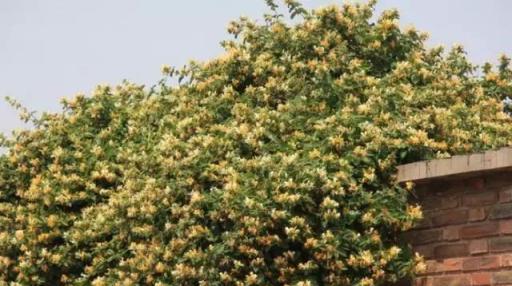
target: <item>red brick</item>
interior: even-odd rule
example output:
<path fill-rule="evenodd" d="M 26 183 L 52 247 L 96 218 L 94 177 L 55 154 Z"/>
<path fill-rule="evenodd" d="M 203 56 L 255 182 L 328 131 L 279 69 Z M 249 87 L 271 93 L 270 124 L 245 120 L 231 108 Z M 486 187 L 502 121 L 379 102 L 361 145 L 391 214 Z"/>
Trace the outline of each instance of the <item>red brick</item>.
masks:
<path fill-rule="evenodd" d="M 474 208 L 476 209 L 471 209 L 469 210 L 468 219 L 471 222 L 481 221 L 486 219 L 486 212 L 484 208 Z"/>
<path fill-rule="evenodd" d="M 503 267 L 511 267 L 512 265 L 512 254 L 505 254 L 501 255 L 501 261 L 500 265 Z"/>
<path fill-rule="evenodd" d="M 507 236 L 509 237 L 498 237 L 490 239 L 489 246 L 490 251 L 493 252 L 497 252 L 512 251 L 512 236 Z"/>
<path fill-rule="evenodd" d="M 475 257 L 477 258 L 468 258 L 464 259 L 463 263 L 463 267 L 464 271 L 470 271 L 479 270 L 480 264 L 480 257 Z"/>
<path fill-rule="evenodd" d="M 434 286 L 433 282 L 433 278 L 429 277 L 423 277 L 419 278 L 416 278 L 414 282 L 414 286 Z"/>
<path fill-rule="evenodd" d="M 448 183 L 450 184 L 443 183 L 443 187 L 444 191 L 450 194 L 456 193 L 463 192 L 467 189 L 467 182 L 466 182 L 463 180 L 453 180 Z"/>
<path fill-rule="evenodd" d="M 462 270 L 463 264 L 463 260 L 460 258 L 447 258 L 449 259 L 444 259 L 440 264 L 439 262 L 436 270 L 440 272 L 451 272 L 458 271 Z"/>
<path fill-rule="evenodd" d="M 449 227 L 444 227 L 443 230 L 443 240 L 451 241 L 455 241 L 459 239 L 459 228 L 461 227 L 456 226 L 453 226 Z"/>
<path fill-rule="evenodd" d="M 472 285 L 474 286 L 478 286 L 491 285 L 491 275 L 490 273 L 482 272 L 478 272 L 476 273 L 472 273 L 471 276 Z"/>
<path fill-rule="evenodd" d="M 505 234 L 512 234 L 512 220 L 504 220 L 499 222 L 500 228 L 500 233 Z"/>
<path fill-rule="evenodd" d="M 431 245 L 421 245 L 419 246 L 414 246 L 414 250 L 420 254 L 425 258 L 428 259 L 434 257 L 434 247 Z"/>
<path fill-rule="evenodd" d="M 425 198 L 420 200 L 421 206 L 424 211 L 435 210 L 439 208 L 440 206 L 437 198 L 429 197 L 431 198 Z"/>
<path fill-rule="evenodd" d="M 436 229 L 434 230 L 430 230 L 412 231 L 405 234 L 404 237 L 407 241 L 414 245 L 419 245 L 439 241 L 441 240 L 443 235 L 443 231 L 440 229 Z"/>
<path fill-rule="evenodd" d="M 420 200 L 423 209 L 428 210 L 441 210 L 452 209 L 458 207 L 460 204 L 460 196 L 448 196 L 445 193 L 438 197 L 435 197 L 431 196 Z"/>
<path fill-rule="evenodd" d="M 492 279 L 491 281 L 492 285 L 501 284 L 512 284 L 512 271 L 500 271 L 502 272 L 497 272 L 492 274 Z"/>
<path fill-rule="evenodd" d="M 425 261 L 426 267 L 426 272 L 419 275 L 424 275 L 433 274 L 441 271 L 440 268 L 439 263 L 435 260 L 427 260 Z"/>
<path fill-rule="evenodd" d="M 463 262 L 463 270 L 466 271 L 471 271 L 487 269 L 495 269 L 500 267 L 500 260 L 498 256 L 489 256 L 485 257 L 477 257 L 465 258 Z"/>
<path fill-rule="evenodd" d="M 458 207 L 459 205 L 460 198 L 457 196 L 451 196 L 449 197 L 443 196 L 441 200 L 440 199 L 441 209 L 450 209 Z M 439 204 L 439 200 L 438 198 L 438 202 Z"/>
<path fill-rule="evenodd" d="M 463 198 L 463 205 L 468 206 L 478 206 L 489 205 L 493 204 L 497 202 L 497 195 L 495 192 L 489 191 L 482 191 L 477 193 L 465 194 Z"/>
<path fill-rule="evenodd" d="M 480 257 L 480 265 L 479 270 L 484 269 L 495 269 L 500 267 L 500 257 L 498 256 L 489 256 L 487 257 Z"/>
<path fill-rule="evenodd" d="M 421 278 L 416 278 L 414 281 L 414 286 L 428 286 L 432 285 L 432 281 L 430 281 L 430 285 L 428 280 L 432 280 L 432 278 L 424 277 L 419 277 Z"/>
<path fill-rule="evenodd" d="M 424 218 L 417 223 L 414 227 L 415 230 L 419 230 L 429 228 L 433 227 L 432 226 L 431 219 L 429 216 L 428 212 L 423 212 Z"/>
<path fill-rule="evenodd" d="M 487 240 L 483 239 L 479 239 L 481 240 L 473 240 L 469 242 L 469 251 L 471 255 L 481 254 L 489 252 L 488 251 L 488 244 Z"/>
<path fill-rule="evenodd" d="M 474 191 L 484 191 L 485 187 L 485 182 L 483 178 L 471 178 L 466 181 L 468 189 Z"/>
<path fill-rule="evenodd" d="M 412 280 L 409 278 L 406 278 L 402 279 L 394 284 L 392 285 L 395 286 L 411 286 Z"/>
<path fill-rule="evenodd" d="M 511 180 L 509 171 L 505 171 L 503 172 L 496 172 L 486 176 L 486 185 L 485 187 L 489 189 L 500 188 L 507 186 L 509 186 L 512 184 L 512 180 Z"/>
<path fill-rule="evenodd" d="M 429 260 L 425 261 L 426 266 L 427 264 L 427 269 L 424 274 L 426 275 L 447 272 L 454 272 L 461 271 L 462 269 L 462 265 L 463 259 L 461 258 L 446 258 L 448 259 L 436 260 Z"/>
<path fill-rule="evenodd" d="M 432 218 L 432 225 L 435 226 L 454 225 L 459 224 L 466 223 L 468 219 L 468 211 L 463 209 L 457 209 L 455 210 L 451 210 L 442 212 L 433 217 Z"/>
<path fill-rule="evenodd" d="M 499 202 L 502 203 L 512 202 L 512 189 L 508 189 L 506 190 L 502 190 L 499 194 Z"/>
<path fill-rule="evenodd" d="M 439 245 L 435 247 L 434 248 L 434 254 L 435 258 L 439 259 L 444 258 L 461 257 L 469 255 L 469 251 L 468 246 L 466 243 L 460 243 L 456 244 L 451 244 Z"/>
<path fill-rule="evenodd" d="M 469 277 L 469 275 L 464 275 L 460 274 L 462 275 L 455 275 L 436 277 L 434 278 L 433 285 L 440 286 L 469 286 L 471 285 L 471 281 Z"/>
<path fill-rule="evenodd" d="M 498 235 L 499 233 L 499 226 L 497 222 L 485 222 L 485 223 L 474 225 L 465 226 L 460 229 L 460 237 L 464 239 L 467 238 L 475 238 L 491 236 Z"/>
<path fill-rule="evenodd" d="M 490 212 L 489 217 L 491 219 L 497 219 L 512 218 L 512 204 L 500 204 L 502 205 L 497 205 L 493 206 Z"/>

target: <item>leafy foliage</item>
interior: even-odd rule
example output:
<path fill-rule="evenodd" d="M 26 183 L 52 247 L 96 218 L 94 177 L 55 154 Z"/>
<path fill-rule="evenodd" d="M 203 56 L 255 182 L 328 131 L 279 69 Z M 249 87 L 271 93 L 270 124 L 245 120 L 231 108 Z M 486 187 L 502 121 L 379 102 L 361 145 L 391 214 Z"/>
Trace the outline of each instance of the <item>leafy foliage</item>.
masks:
<path fill-rule="evenodd" d="M 300 18 L 292 24 L 278 13 L 273 1 L 268 1 L 272 11 L 260 25 L 244 17 L 228 26 L 235 39 L 223 42 L 226 54 L 205 63 L 192 62 L 181 71 L 164 65 L 162 72 L 181 81 L 175 86 L 162 81 L 150 90 L 128 82 L 115 87 L 99 86 L 90 97 L 79 95 L 63 102 L 63 113 L 45 114 L 35 121 L 36 128 L 19 132 L 4 142 L 9 151 L 0 158 L 0 278 L 4 285 L 67 285 L 382 285 L 423 270 L 423 261 L 398 239 L 401 232 L 411 228 L 421 217 L 421 207 L 406 203 L 412 187 L 398 185 L 394 176 L 396 164 L 511 145 L 512 123 L 502 101 L 511 94 L 511 71 L 505 56 L 496 70 L 488 64 L 480 76 L 459 46 L 444 54 L 442 48 L 425 49 L 426 36 L 413 29 L 400 29 L 397 11 L 385 11 L 376 22 L 371 21 L 375 3 L 327 7 L 309 12 L 296 1 L 285 1 L 291 15 Z"/>

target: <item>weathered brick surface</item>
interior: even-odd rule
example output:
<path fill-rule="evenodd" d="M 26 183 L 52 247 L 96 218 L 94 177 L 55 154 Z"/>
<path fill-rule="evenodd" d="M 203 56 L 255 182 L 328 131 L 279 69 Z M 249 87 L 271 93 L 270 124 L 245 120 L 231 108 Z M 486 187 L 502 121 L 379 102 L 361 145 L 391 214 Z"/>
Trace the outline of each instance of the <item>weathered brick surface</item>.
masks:
<path fill-rule="evenodd" d="M 507 285 L 512 286 L 512 171 L 498 171 L 488 174 L 480 174 L 475 177 L 467 176 L 460 179 L 453 179 L 423 184 L 419 186 L 418 203 L 426 206 L 424 213 L 424 221 L 406 236 L 416 250 L 426 258 L 427 270 L 410 285 L 427 286 L 478 286 Z"/>
<path fill-rule="evenodd" d="M 503 267 L 512 267 L 512 254 L 503 254 L 502 256 L 501 254 L 501 258 L 500 265 Z"/>
<path fill-rule="evenodd" d="M 493 273 L 492 278 L 492 282 L 491 280 L 492 285 L 511 284 L 512 284 L 512 271 L 501 271 L 503 272 L 499 272 Z"/>
<path fill-rule="evenodd" d="M 432 225 L 436 227 L 444 226 L 449 225 L 453 225 L 465 223 L 468 221 L 468 210 L 466 209 L 457 209 L 455 210 L 451 210 L 442 212 L 432 217 Z"/>
<path fill-rule="evenodd" d="M 494 206 L 491 210 L 489 215 L 490 219 L 499 219 L 512 218 L 512 204 L 508 203 L 510 204 L 499 204 Z"/>
<path fill-rule="evenodd" d="M 426 273 L 429 274 L 442 273 L 453 272 L 457 272 L 463 270 L 463 259 L 461 258 L 447 258 L 449 259 L 439 260 L 427 260 L 426 262 L 427 268 Z"/>
<path fill-rule="evenodd" d="M 490 239 L 489 248 L 491 252 L 505 252 L 507 251 L 512 252 L 512 236 L 508 236 L 506 237 L 499 237 Z"/>
<path fill-rule="evenodd" d="M 448 241 L 454 241 L 458 240 L 460 236 L 459 233 L 459 229 L 461 229 L 457 226 L 448 226 L 443 228 L 443 232 L 442 239 Z"/>
<path fill-rule="evenodd" d="M 452 209 L 458 207 L 460 203 L 460 197 L 458 196 L 449 196 L 440 201 L 438 198 L 429 198 L 422 202 L 422 206 L 427 210 L 438 209 L 444 210 L 448 209 Z"/>
<path fill-rule="evenodd" d="M 459 243 L 455 244 L 445 244 L 439 245 L 434 248 L 434 256 L 437 258 L 443 258 L 458 257 L 467 256 L 469 253 L 469 248 L 467 243 Z"/>
<path fill-rule="evenodd" d="M 463 266 L 463 270 L 468 271 L 472 271 L 479 270 L 480 268 L 480 266 L 481 258 L 477 257 L 473 258 L 470 258 L 464 259 Z"/>
<path fill-rule="evenodd" d="M 507 171 L 498 172 L 498 171 L 487 174 L 484 177 L 485 182 L 483 190 L 492 190 L 498 188 L 506 188 L 511 186 L 511 183 L 510 170 L 505 170 Z"/>
<path fill-rule="evenodd" d="M 460 237 L 464 239 L 478 238 L 482 237 L 498 235 L 499 233 L 499 224 L 496 222 L 483 222 L 485 223 L 473 224 L 465 226 L 460 229 Z"/>
<path fill-rule="evenodd" d="M 487 257 L 475 257 L 465 258 L 463 262 L 463 270 L 467 271 L 478 270 L 491 269 L 495 269 L 500 267 L 500 257 L 498 256 L 491 256 Z"/>
<path fill-rule="evenodd" d="M 442 239 L 443 234 L 443 230 L 441 229 L 435 229 L 431 230 L 427 230 L 415 231 L 411 232 L 406 235 L 406 239 L 415 245 L 425 244 L 427 243 L 439 241 Z"/>
<path fill-rule="evenodd" d="M 474 209 L 470 209 L 469 211 L 469 215 L 468 220 L 471 222 L 475 222 L 482 221 L 486 219 L 486 212 L 485 208 L 476 208 Z"/>
<path fill-rule="evenodd" d="M 446 199 L 440 201 L 442 210 L 443 209 L 451 209 L 455 208 L 459 206 L 460 198 L 459 196 L 447 196 Z M 439 204 L 439 201 L 438 202 Z"/>
<path fill-rule="evenodd" d="M 486 187 L 486 185 L 489 185 L 489 183 L 486 184 L 486 178 L 482 177 L 473 177 L 465 180 L 466 189 L 470 191 L 484 191 Z M 487 182 L 488 180 L 490 178 L 487 178 Z"/>
<path fill-rule="evenodd" d="M 485 272 L 476 272 L 471 274 L 471 285 L 476 286 L 481 286 L 490 285 L 491 283 L 491 277 L 492 277 L 491 273 Z"/>
<path fill-rule="evenodd" d="M 463 264 L 463 263 L 462 259 L 458 258 L 451 258 L 447 259 L 443 259 L 445 260 L 441 263 L 440 264 L 439 270 L 442 272 L 449 272 L 458 271 L 462 270 Z"/>
<path fill-rule="evenodd" d="M 433 258 L 434 256 L 434 246 L 432 245 L 421 245 L 413 247 L 415 248 L 413 249 L 424 257 L 428 259 L 429 258 Z"/>
<path fill-rule="evenodd" d="M 437 285 L 450 286 L 471 286 L 471 282 L 470 277 L 469 275 L 462 274 L 460 275 L 453 275 L 445 276 L 435 277 L 433 281 L 433 285 Z"/>
<path fill-rule="evenodd" d="M 500 233 L 505 234 L 512 234 L 512 220 L 504 220 L 500 221 Z"/>
<path fill-rule="evenodd" d="M 502 203 L 512 202 L 512 188 L 510 188 L 508 189 L 502 190 L 499 194 L 499 202 Z"/>
<path fill-rule="evenodd" d="M 416 279 L 413 285 L 416 286 L 430 286 L 434 285 L 432 283 L 433 278 L 427 277 L 420 277 Z"/>
<path fill-rule="evenodd" d="M 429 216 L 427 211 L 424 211 L 423 214 L 424 214 L 424 218 L 416 225 L 414 229 L 418 230 L 423 229 L 431 228 L 432 226 L 431 217 Z"/>
<path fill-rule="evenodd" d="M 483 254 L 488 252 L 488 240 L 486 239 L 480 239 L 478 240 L 473 240 L 469 242 L 469 251 L 471 255 Z"/>
<path fill-rule="evenodd" d="M 476 193 L 468 194 L 464 195 L 463 200 L 463 204 L 466 206 L 471 207 L 478 206 L 491 205 L 496 203 L 498 199 L 496 193 L 494 192 L 490 192 L 480 191 Z"/>

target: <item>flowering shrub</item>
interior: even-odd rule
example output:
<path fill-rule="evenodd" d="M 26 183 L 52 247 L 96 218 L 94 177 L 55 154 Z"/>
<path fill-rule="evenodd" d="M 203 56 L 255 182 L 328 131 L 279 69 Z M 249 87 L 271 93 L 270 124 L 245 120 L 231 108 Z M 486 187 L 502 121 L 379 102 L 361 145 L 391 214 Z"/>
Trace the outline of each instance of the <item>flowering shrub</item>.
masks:
<path fill-rule="evenodd" d="M 466 58 L 461 46 L 444 53 L 442 48 L 427 49 L 424 45 L 425 35 L 413 29 L 400 29 L 397 11 L 385 11 L 375 23 L 371 20 L 375 3 L 327 7 L 307 12 L 299 3 L 287 0 L 292 22 L 279 14 L 280 8 L 268 0 L 271 11 L 260 25 L 244 17 L 228 26 L 235 39 L 223 42 L 226 55 L 201 64 L 193 62 L 179 70 L 164 65 L 165 76 L 179 79 L 180 84 L 161 82 L 149 90 L 128 82 L 115 87 L 98 86 L 90 98 L 82 95 L 63 101 L 63 112 L 34 118 L 35 129 L 22 131 L 3 141 L 8 151 L 0 159 L 0 281 L 0 285 L 346 285 L 372 286 L 399 280 L 425 268 L 423 261 L 398 239 L 401 232 L 412 227 L 422 216 L 420 207 L 406 203 L 412 186 L 399 186 L 394 176 L 396 164 L 511 145 L 512 125 L 503 101 L 512 92 L 510 62 L 505 56 L 498 67 L 485 66 L 481 74 Z"/>

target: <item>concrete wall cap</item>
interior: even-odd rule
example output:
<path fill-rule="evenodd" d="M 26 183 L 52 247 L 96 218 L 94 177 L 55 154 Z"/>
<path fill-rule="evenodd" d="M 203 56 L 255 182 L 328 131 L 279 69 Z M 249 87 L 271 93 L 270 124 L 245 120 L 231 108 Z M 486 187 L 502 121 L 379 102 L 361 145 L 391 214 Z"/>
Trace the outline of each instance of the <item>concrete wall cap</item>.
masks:
<path fill-rule="evenodd" d="M 480 172 L 511 168 L 512 166 L 512 147 L 506 147 L 498 150 L 492 150 L 481 153 L 477 153 L 465 155 L 457 155 L 450 158 L 415 162 L 398 166 L 397 178 L 398 182 L 419 181 L 450 176 L 475 172 Z"/>

